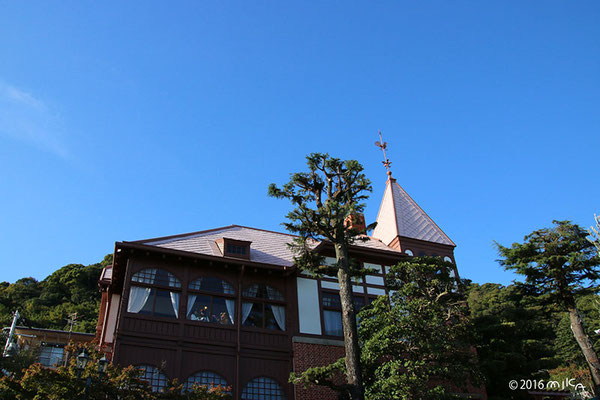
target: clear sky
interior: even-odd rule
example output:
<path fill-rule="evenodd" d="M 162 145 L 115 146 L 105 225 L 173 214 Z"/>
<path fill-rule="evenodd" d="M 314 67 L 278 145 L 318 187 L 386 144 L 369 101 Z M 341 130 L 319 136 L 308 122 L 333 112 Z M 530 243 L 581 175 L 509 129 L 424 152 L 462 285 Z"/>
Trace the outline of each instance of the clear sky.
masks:
<path fill-rule="evenodd" d="M 462 275 L 475 281 L 508 283 L 515 277 L 499 268 L 493 240 L 509 245 L 535 229 L 550 225 L 553 219 L 568 219 L 588 227 L 600 209 L 600 1 L 428 1 L 410 2 L 284 1 L 94 2 L 89 1 L 29 2 L 0 2 L 0 279 L 12 282 L 27 275 L 40 279 L 67 263 L 95 263 L 114 250 L 114 241 L 140 239 L 238 224 L 280 231 L 288 203 L 266 197 L 269 182 L 285 183 L 289 173 L 304 169 L 304 156 L 314 150 L 361 161 L 375 188 L 367 208 L 367 221 L 375 220 L 386 178 L 379 150 L 373 144 L 380 128 L 388 144 L 394 177 L 457 244 L 456 257 Z"/>

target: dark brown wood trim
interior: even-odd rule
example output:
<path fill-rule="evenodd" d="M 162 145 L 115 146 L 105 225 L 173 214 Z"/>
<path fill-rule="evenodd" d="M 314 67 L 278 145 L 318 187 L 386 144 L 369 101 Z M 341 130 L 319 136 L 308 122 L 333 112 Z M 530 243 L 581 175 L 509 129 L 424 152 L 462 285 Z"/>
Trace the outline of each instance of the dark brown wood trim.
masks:
<path fill-rule="evenodd" d="M 179 256 L 191 259 L 206 260 L 237 265 L 241 265 L 275 271 L 286 271 L 296 268 L 293 266 L 275 266 L 271 264 L 261 263 L 224 256 L 212 256 L 204 254 L 190 252 L 165 248 L 160 247 L 129 242 L 117 242 L 118 248 L 139 250 L 161 254 Z"/>
<path fill-rule="evenodd" d="M 235 374 L 235 399 L 238 399 L 240 396 L 240 361 L 241 339 L 241 330 L 242 320 L 241 322 L 242 304 L 241 297 L 243 285 L 243 278 L 245 270 L 245 266 L 242 266 L 240 272 L 238 283 L 238 289 L 236 293 L 237 306 L 236 327 L 237 336 L 236 345 L 236 351 Z"/>

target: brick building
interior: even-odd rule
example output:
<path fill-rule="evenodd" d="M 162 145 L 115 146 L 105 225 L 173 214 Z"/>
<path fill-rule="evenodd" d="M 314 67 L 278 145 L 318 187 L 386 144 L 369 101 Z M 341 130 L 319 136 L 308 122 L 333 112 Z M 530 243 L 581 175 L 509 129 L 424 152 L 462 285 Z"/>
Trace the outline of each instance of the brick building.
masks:
<path fill-rule="evenodd" d="M 118 364 L 139 366 L 156 390 L 160 390 L 169 377 L 185 383 L 218 384 L 229 386 L 234 399 L 299 400 L 336 399 L 329 389 L 295 387 L 287 382 L 290 372 L 329 363 L 344 355 L 338 283 L 335 277 L 314 278 L 297 270 L 287 244 L 294 238 L 289 234 L 233 225 L 225 227 L 178 235 L 137 241 L 116 243 L 113 265 L 103 271 L 101 278 L 102 302 L 96 335 L 102 348 Z M 404 258 L 416 255 L 436 255 L 454 263 L 454 244 L 447 236 L 390 175 L 377 218 L 378 225 L 368 241 L 351 246 L 349 255 L 377 272 L 355 283 L 353 291 L 357 308 L 386 293 L 384 283 L 389 267 Z M 329 242 L 322 242 L 316 247 L 330 262 L 335 254 Z M 474 395 L 484 399 L 485 393 Z"/>

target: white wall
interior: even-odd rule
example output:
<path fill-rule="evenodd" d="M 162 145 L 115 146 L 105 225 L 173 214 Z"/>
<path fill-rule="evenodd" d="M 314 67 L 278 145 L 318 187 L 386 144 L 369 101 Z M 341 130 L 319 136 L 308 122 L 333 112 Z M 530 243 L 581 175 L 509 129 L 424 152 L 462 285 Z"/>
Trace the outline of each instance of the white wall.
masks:
<path fill-rule="evenodd" d="M 107 318 L 106 329 L 104 337 L 104 341 L 108 343 L 112 343 L 114 339 L 114 333 L 116 328 L 116 324 L 118 311 L 120 300 L 120 295 L 116 294 L 112 294 L 110 301 L 110 306 L 108 312 Z"/>
<path fill-rule="evenodd" d="M 317 281 L 313 279 L 297 278 L 298 305 L 299 325 L 300 333 L 315 334 L 321 335 L 321 326 L 319 300 Z"/>

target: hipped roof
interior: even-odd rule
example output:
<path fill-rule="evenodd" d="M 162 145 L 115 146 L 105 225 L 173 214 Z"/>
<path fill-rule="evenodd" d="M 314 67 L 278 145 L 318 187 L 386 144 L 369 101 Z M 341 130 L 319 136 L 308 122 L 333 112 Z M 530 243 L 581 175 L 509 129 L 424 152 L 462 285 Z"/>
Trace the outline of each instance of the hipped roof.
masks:
<path fill-rule="evenodd" d="M 221 238 L 226 238 L 251 242 L 250 251 L 250 262 L 286 267 L 291 267 L 294 263 L 294 256 L 288 245 L 292 242 L 295 236 L 289 234 L 236 225 L 179 235 L 129 242 L 124 243 L 132 243 L 210 256 L 223 257 L 222 253 L 215 241 Z M 353 247 L 369 251 L 383 252 L 390 254 L 398 254 L 398 251 L 389 247 L 377 239 L 371 238 L 364 242 L 356 241 Z M 315 247 L 321 243 L 315 242 Z"/>

